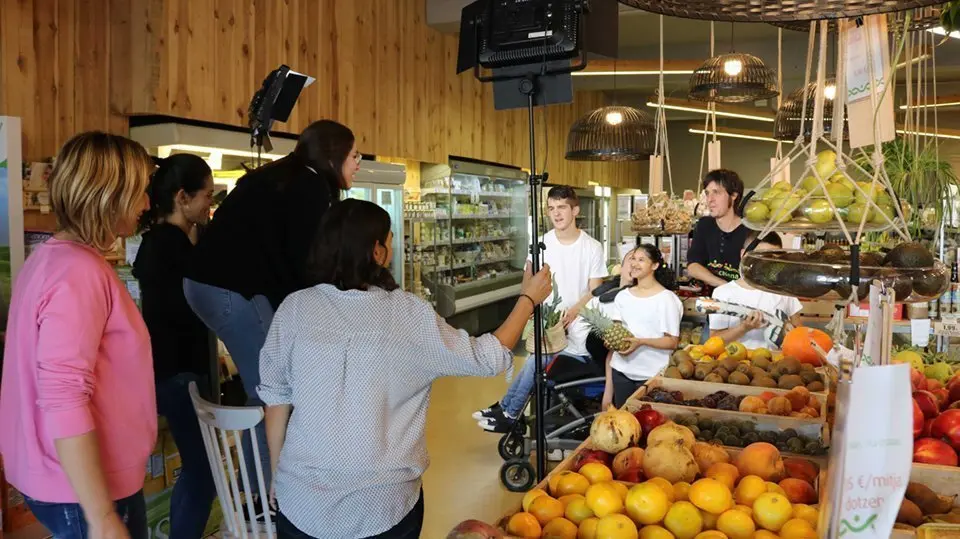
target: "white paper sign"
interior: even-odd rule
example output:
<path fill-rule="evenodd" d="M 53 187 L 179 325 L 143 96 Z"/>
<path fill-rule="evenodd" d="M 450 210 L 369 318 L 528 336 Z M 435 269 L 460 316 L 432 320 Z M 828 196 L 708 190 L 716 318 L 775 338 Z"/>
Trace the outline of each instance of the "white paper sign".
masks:
<path fill-rule="evenodd" d="M 931 328 L 931 320 L 928 318 L 924 319 L 911 319 L 911 340 L 913 346 L 926 347 L 929 343 Z"/>
<path fill-rule="evenodd" d="M 870 97 L 870 71 L 868 61 L 868 38 L 870 43 L 870 53 L 873 61 L 873 74 L 876 81 L 876 91 L 878 96 L 882 93 L 885 85 L 884 74 L 884 49 L 886 33 L 881 36 L 881 29 L 877 27 L 871 28 L 868 36 L 868 26 L 872 21 L 867 17 L 867 24 L 859 27 L 852 23 L 847 27 L 845 44 L 846 50 L 846 69 L 847 103 L 853 103 Z"/>
<path fill-rule="evenodd" d="M 911 390 L 908 363 L 884 366 L 858 368 L 854 370 L 847 424 L 844 438 L 845 452 L 843 482 L 843 493 L 838 532 L 840 537 L 863 539 L 889 539 L 910 477 L 913 448 Z"/>
<path fill-rule="evenodd" d="M 867 366 L 877 364 L 881 351 L 881 341 L 883 334 L 882 312 L 880 300 L 880 288 L 874 284 L 871 284 L 869 295 L 869 313 L 867 317 L 867 327 L 864 342 L 863 356 L 861 365 Z"/>

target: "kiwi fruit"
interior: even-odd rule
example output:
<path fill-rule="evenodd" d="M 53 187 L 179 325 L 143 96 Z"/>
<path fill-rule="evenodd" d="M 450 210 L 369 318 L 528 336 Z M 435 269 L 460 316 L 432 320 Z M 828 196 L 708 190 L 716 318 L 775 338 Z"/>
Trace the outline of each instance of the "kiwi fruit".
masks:
<path fill-rule="evenodd" d="M 688 379 L 694 376 L 695 370 L 695 366 L 693 362 L 683 360 L 677 364 L 677 368 L 684 379 Z"/>
<path fill-rule="evenodd" d="M 755 367 L 765 370 L 769 368 L 771 364 L 770 358 L 762 357 L 758 357 L 751 360 L 751 364 Z"/>
<path fill-rule="evenodd" d="M 722 367 L 718 367 L 712 372 L 718 375 L 723 382 L 727 382 L 729 375 L 729 371 Z"/>
<path fill-rule="evenodd" d="M 678 364 L 684 361 L 688 361 L 692 363 L 696 363 L 687 351 L 682 350 L 678 350 L 672 355 L 672 359 Z"/>
<path fill-rule="evenodd" d="M 812 371 L 803 370 L 799 375 L 803 381 L 805 385 L 816 381 L 820 381 L 820 376 L 818 372 Z"/>
<path fill-rule="evenodd" d="M 727 379 L 728 383 L 739 385 L 746 385 L 750 383 L 750 379 L 744 372 L 736 371 L 731 373 Z"/>
<path fill-rule="evenodd" d="M 744 374 L 748 376 L 752 374 L 752 368 L 750 364 L 744 363 L 740 363 L 735 369 L 736 371 Z"/>
<path fill-rule="evenodd" d="M 778 382 L 778 387 L 781 389 L 786 389 L 788 390 L 800 385 L 804 385 L 803 380 L 799 375 L 793 374 L 788 374 L 781 377 Z"/>
<path fill-rule="evenodd" d="M 801 366 L 801 371 L 815 371 L 815 366 L 809 363 L 802 363 Z"/>
<path fill-rule="evenodd" d="M 735 371 L 739 365 L 739 362 L 735 359 L 729 357 L 724 359 L 724 360 L 720 362 L 720 366 L 724 368 L 726 371 L 731 372 Z"/>
<path fill-rule="evenodd" d="M 726 381 L 722 377 L 715 372 L 714 372 L 707 375 L 703 380 L 705 382 L 719 383 L 723 383 Z"/>
<path fill-rule="evenodd" d="M 825 387 L 822 381 L 815 381 L 814 382 L 808 383 L 805 387 L 811 392 L 820 392 L 824 391 Z"/>
<path fill-rule="evenodd" d="M 712 366 L 708 365 L 704 363 L 700 363 L 695 368 L 694 377 L 698 380 L 704 380 L 713 370 Z"/>
<path fill-rule="evenodd" d="M 770 377 L 766 370 L 758 367 L 752 367 L 750 374 L 752 380 L 758 377 Z"/>
<path fill-rule="evenodd" d="M 683 377 L 680 371 L 677 367 L 668 367 L 664 372 L 663 376 L 666 378 L 682 379 Z"/>
<path fill-rule="evenodd" d="M 751 383 L 752 386 L 757 387 L 776 388 L 778 384 L 773 378 L 767 377 L 761 377 L 757 376 L 759 377 L 755 377 Z"/>
<path fill-rule="evenodd" d="M 784 374 L 798 374 L 801 369 L 801 365 L 800 361 L 795 358 L 791 357 L 785 357 L 777 364 L 781 365 Z"/>

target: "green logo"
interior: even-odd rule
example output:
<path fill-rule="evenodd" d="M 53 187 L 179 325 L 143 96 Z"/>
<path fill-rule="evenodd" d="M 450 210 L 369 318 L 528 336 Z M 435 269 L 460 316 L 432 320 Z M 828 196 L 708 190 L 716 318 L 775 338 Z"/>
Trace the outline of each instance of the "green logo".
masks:
<path fill-rule="evenodd" d="M 858 527 L 852 524 L 845 519 L 841 519 L 840 526 L 839 536 L 842 537 L 848 532 L 858 534 L 863 532 L 870 528 L 878 517 L 878 514 L 873 514 L 861 525 Z M 860 517 L 857 515 L 853 517 L 854 523 L 859 523 Z"/>

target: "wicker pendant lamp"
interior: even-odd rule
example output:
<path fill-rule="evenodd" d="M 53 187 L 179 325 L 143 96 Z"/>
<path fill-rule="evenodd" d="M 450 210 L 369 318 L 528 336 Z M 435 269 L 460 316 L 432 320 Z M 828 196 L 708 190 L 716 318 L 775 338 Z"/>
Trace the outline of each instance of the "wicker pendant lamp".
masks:
<path fill-rule="evenodd" d="M 806 117 L 801 128 L 801 118 L 803 111 L 804 87 L 800 88 L 791 93 L 782 103 L 777 112 L 774 124 L 774 138 L 783 141 L 795 141 L 801 133 L 802 128 L 804 139 L 808 142 L 812 135 L 813 121 L 812 117 L 815 103 L 818 82 L 814 81 L 807 85 L 806 90 L 807 100 Z M 825 91 L 823 122 L 824 135 L 828 136 L 832 133 L 833 123 L 833 105 L 836 89 L 835 79 L 830 78 L 825 80 Z M 848 131 L 845 127 L 843 135 L 846 141 L 849 137 Z"/>
<path fill-rule="evenodd" d="M 655 144 L 655 124 L 653 118 L 647 113 L 632 107 L 615 105 L 602 107 L 589 112 L 575 122 L 570 130 L 567 141 L 566 159 L 578 161 L 635 161 L 647 158 L 653 153 Z"/>
<path fill-rule="evenodd" d="M 720 21 L 753 22 L 804 21 L 838 18 L 849 18 L 875 14 L 897 12 L 911 9 L 944 4 L 944 0 L 731 0 L 618 0 L 623 4 L 643 10 L 661 14 L 686 18 Z"/>
<path fill-rule="evenodd" d="M 931 7 L 917 8 L 911 10 L 892 12 L 887 14 L 888 29 L 891 34 L 898 34 L 905 31 L 912 32 L 926 30 L 940 25 L 940 19 L 942 11 L 942 4 Z M 785 29 L 803 32 L 810 32 L 810 21 L 778 21 L 771 24 Z M 836 20 L 830 22 L 829 31 L 834 33 L 837 28 Z M 908 22 L 907 18 L 907 14 L 911 15 Z"/>
<path fill-rule="evenodd" d="M 778 95 L 776 76 L 758 57 L 744 53 L 731 52 L 710 58 L 692 74 L 690 81 L 689 98 L 705 102 L 742 103 L 773 98 Z"/>

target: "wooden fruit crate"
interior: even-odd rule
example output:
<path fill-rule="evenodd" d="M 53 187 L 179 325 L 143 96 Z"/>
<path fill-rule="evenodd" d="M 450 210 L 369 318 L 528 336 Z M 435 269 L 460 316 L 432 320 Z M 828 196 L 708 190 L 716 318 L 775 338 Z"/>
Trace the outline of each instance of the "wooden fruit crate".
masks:
<path fill-rule="evenodd" d="M 668 391 L 678 391 L 683 393 L 685 399 L 698 399 L 721 390 L 733 395 L 742 396 L 758 396 L 766 392 L 770 392 L 780 396 L 785 396 L 790 392 L 786 390 L 761 388 L 750 386 L 742 386 L 659 377 L 655 377 L 642 386 L 631 396 L 630 400 L 638 400 L 651 390 L 658 387 Z M 785 423 L 793 426 L 783 428 L 798 428 L 794 425 L 813 423 L 825 423 L 825 416 L 827 412 L 827 395 L 820 393 L 810 393 L 820 403 L 819 418 L 795 418 L 787 416 L 767 416 L 722 410 L 675 405 L 667 405 L 692 411 L 709 410 L 728 414 L 735 413 L 744 419 L 751 416 L 756 417 L 777 417 L 791 422 Z"/>
<path fill-rule="evenodd" d="M 928 487 L 940 495 L 952 496 L 960 494 L 960 467 L 921 464 L 915 463 L 911 469 L 910 481 L 920 483 Z M 913 539 L 921 537 L 925 539 L 940 538 L 948 538 L 955 539 L 960 537 L 960 525 L 935 523 L 923 525 L 919 528 L 900 527 L 894 529 L 891 535 L 891 539 Z M 954 507 L 960 507 L 960 496 L 954 502 Z"/>

